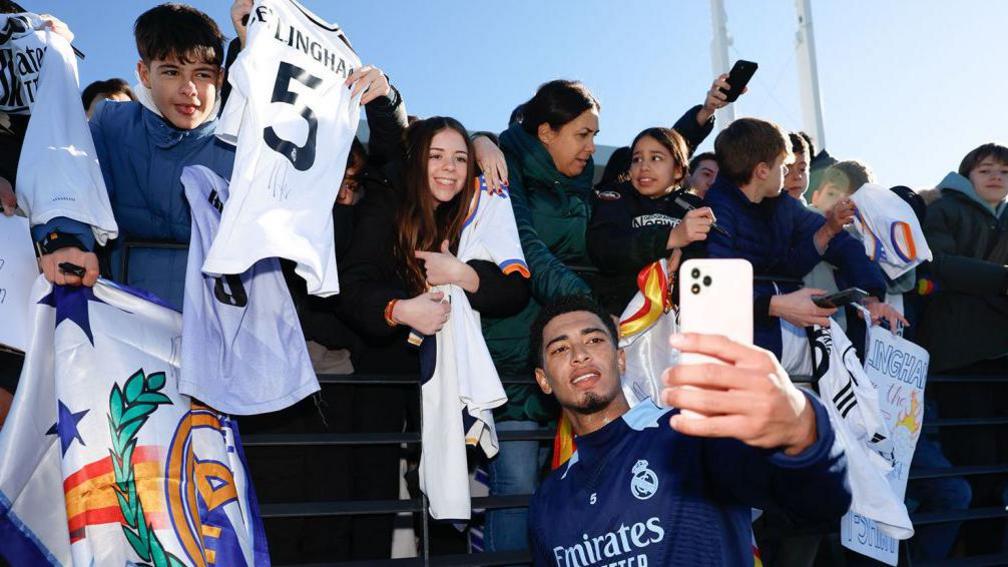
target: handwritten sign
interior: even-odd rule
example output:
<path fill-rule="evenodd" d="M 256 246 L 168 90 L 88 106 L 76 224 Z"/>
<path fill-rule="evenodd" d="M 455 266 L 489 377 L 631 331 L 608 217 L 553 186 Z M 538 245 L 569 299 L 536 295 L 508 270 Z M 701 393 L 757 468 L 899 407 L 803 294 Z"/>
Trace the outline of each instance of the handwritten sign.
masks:
<path fill-rule="evenodd" d="M 924 393 L 930 355 L 922 348 L 877 326 L 869 331 L 869 346 L 864 367 L 867 376 L 877 388 L 882 416 L 889 427 L 894 444 L 894 467 L 887 477 L 893 490 L 900 497 L 904 497 L 911 462 L 923 423 Z M 841 542 L 845 547 L 893 566 L 898 564 L 899 541 L 880 530 L 872 519 L 855 513 L 848 513 L 841 519 Z"/>
<path fill-rule="evenodd" d="M 0 240 L 3 244 L 0 248 L 0 346 L 23 352 L 27 348 L 31 327 L 29 319 L 29 295 L 33 282 L 37 279 L 39 272 L 34 252 L 27 219 L 19 216 L 7 217 L 0 215 Z"/>

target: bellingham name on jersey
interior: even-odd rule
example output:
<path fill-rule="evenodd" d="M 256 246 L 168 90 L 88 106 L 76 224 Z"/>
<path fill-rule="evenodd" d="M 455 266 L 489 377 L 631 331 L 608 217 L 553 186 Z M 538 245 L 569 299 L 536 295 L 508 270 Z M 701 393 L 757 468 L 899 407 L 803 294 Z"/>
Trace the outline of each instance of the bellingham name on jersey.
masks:
<path fill-rule="evenodd" d="M 344 79 L 353 72 L 353 67 L 343 58 L 327 49 L 323 43 L 314 38 L 310 32 L 300 29 L 279 19 L 273 38 L 287 46 L 301 51 L 316 61 L 322 64 Z M 254 16 L 250 20 L 248 25 L 251 26 L 255 23 L 265 23 L 272 18 L 279 18 L 268 6 L 260 6 L 255 9 Z"/>

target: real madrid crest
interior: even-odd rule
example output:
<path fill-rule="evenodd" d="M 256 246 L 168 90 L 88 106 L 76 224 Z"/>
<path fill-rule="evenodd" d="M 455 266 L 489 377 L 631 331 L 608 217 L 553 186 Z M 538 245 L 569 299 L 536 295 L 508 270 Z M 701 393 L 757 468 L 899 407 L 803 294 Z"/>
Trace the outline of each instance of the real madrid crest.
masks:
<path fill-rule="evenodd" d="M 641 459 L 636 462 L 632 468 L 631 491 L 634 497 L 640 500 L 646 500 L 652 497 L 657 491 L 659 483 L 656 473 L 652 470 L 648 468 L 648 461 Z"/>

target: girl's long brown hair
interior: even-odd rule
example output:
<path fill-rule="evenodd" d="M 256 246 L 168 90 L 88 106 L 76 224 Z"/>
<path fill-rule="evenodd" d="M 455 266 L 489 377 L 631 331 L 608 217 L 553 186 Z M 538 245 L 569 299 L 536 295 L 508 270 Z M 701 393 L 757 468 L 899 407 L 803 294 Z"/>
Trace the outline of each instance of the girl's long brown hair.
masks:
<path fill-rule="evenodd" d="M 463 125 L 451 117 L 433 117 L 412 123 L 405 133 L 406 159 L 404 174 L 405 197 L 397 215 L 398 235 L 394 250 L 398 268 L 411 294 L 423 293 L 427 286 L 421 263 L 414 255 L 415 250 L 440 251 L 441 241 L 448 240 L 452 253 L 457 252 L 460 234 L 476 189 L 475 182 L 476 172 L 474 148 Z M 431 192 L 428 183 L 428 165 L 431 142 L 436 134 L 447 129 L 457 131 L 465 141 L 468 154 L 465 179 L 462 190 L 449 202 L 438 205 Z"/>

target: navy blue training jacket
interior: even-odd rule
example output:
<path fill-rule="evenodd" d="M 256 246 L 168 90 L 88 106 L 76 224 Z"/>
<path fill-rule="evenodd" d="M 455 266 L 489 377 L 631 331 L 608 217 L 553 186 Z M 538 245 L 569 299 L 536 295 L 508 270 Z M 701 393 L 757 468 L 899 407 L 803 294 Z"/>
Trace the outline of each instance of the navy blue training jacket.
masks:
<path fill-rule="evenodd" d="M 779 509 L 800 521 L 836 521 L 849 509 L 851 494 L 846 482 L 846 459 L 836 440 L 824 406 L 810 397 L 816 416 L 818 440 L 797 456 L 786 456 L 782 452 L 752 448 L 736 440 L 696 438 L 683 435 L 670 428 L 668 417 L 678 410 L 659 409 L 647 399 L 598 431 L 576 438 L 577 451 L 566 464 L 552 472 L 536 492 L 529 510 L 529 528 L 535 566 L 565 567 L 610 566 L 631 567 L 753 565 L 750 507 Z"/>

